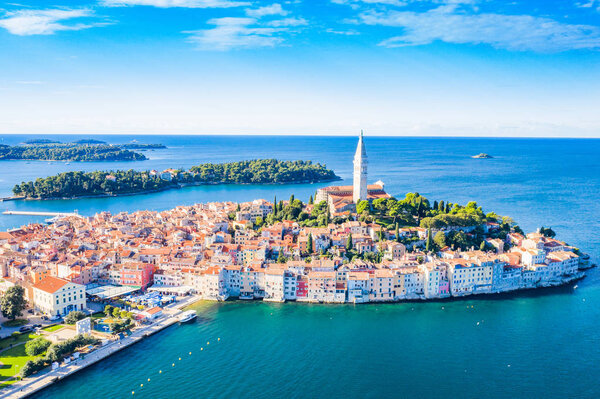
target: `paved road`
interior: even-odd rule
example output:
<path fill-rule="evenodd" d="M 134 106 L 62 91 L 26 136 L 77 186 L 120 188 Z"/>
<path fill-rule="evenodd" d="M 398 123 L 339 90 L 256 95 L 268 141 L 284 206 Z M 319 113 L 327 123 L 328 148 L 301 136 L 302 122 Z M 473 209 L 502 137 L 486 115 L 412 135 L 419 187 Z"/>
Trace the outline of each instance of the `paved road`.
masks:
<path fill-rule="evenodd" d="M 0 399 L 17 398 L 23 398 L 32 394 L 51 384 L 57 379 L 61 379 L 66 377 L 117 352 L 122 349 L 131 345 L 150 335 L 178 322 L 178 316 L 181 312 L 180 309 L 198 300 L 198 297 L 185 297 L 184 299 L 176 303 L 170 305 L 164 308 L 164 315 L 152 324 L 138 328 L 129 336 L 117 341 L 112 342 L 100 348 L 80 359 L 68 365 L 64 365 L 55 370 L 39 373 L 32 377 L 26 378 L 21 381 L 15 383 L 10 387 L 5 388 L 0 391 Z"/>

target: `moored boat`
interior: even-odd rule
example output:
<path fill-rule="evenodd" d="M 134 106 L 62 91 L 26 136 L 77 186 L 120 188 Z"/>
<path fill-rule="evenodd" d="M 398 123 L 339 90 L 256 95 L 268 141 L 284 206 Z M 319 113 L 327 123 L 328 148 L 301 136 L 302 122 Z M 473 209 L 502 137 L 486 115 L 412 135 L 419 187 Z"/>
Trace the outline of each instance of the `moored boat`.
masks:
<path fill-rule="evenodd" d="M 192 320 L 196 318 L 197 316 L 197 312 L 194 310 L 190 310 L 182 313 L 179 317 L 179 321 L 182 323 L 184 323 Z"/>

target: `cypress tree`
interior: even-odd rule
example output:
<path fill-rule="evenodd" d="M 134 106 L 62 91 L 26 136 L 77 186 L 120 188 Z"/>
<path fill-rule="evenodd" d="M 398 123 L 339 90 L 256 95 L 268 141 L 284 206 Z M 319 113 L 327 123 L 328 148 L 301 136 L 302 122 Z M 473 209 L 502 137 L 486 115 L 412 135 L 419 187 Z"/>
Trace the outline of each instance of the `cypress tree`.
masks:
<path fill-rule="evenodd" d="M 399 226 L 397 222 L 395 225 L 395 238 L 396 242 L 400 242 L 399 230 Z"/>
<path fill-rule="evenodd" d="M 433 204 L 433 208 L 431 209 L 436 210 L 437 210 L 439 205 L 438 206 L 438 202 L 436 199 Z"/>
<path fill-rule="evenodd" d="M 294 202 L 295 198 L 293 193 L 290 197 L 289 202 L 290 205 Z"/>
<path fill-rule="evenodd" d="M 444 202 L 445 201 L 441 200 L 438 205 L 438 209 L 440 212 L 444 212 L 445 211 L 445 207 Z"/>
<path fill-rule="evenodd" d="M 346 251 L 351 251 L 353 247 L 353 241 L 351 232 L 348 236 L 346 244 Z"/>
<path fill-rule="evenodd" d="M 307 250 L 308 254 L 312 254 L 313 252 L 313 246 L 312 237 L 312 233 L 309 233 L 308 237 L 307 246 Z"/>
<path fill-rule="evenodd" d="M 432 248 L 432 241 L 431 232 L 431 228 L 428 228 L 427 233 L 426 247 L 426 251 L 429 252 Z"/>
<path fill-rule="evenodd" d="M 308 204 L 311 205 L 313 205 L 314 202 L 312 194 L 309 199 L 309 200 Z"/>

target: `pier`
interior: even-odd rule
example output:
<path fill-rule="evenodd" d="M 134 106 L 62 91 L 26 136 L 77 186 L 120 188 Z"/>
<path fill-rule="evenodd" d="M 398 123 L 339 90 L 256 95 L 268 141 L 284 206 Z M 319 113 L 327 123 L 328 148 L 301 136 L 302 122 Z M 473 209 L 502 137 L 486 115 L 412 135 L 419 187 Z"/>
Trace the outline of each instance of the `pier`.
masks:
<path fill-rule="evenodd" d="M 48 212 L 28 211 L 4 211 L 3 214 L 6 215 L 21 215 L 42 216 L 61 217 L 76 216 L 80 216 L 76 211 L 72 213 L 56 212 Z"/>
<path fill-rule="evenodd" d="M 150 325 L 135 329 L 131 335 L 119 340 L 114 341 L 93 351 L 82 358 L 65 365 L 64 364 L 55 370 L 35 374 L 0 390 L 0 399 L 6 399 L 25 398 L 51 385 L 56 381 L 61 380 L 126 348 L 166 328 L 179 322 L 179 316 L 182 312 L 181 309 L 197 301 L 198 297 L 192 296 L 163 308 L 166 314 Z"/>

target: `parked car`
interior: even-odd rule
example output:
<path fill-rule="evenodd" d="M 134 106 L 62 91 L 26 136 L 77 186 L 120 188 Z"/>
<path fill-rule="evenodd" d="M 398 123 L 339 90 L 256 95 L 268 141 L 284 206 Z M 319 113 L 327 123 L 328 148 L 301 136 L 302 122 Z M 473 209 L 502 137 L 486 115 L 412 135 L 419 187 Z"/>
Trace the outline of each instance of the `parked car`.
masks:
<path fill-rule="evenodd" d="M 56 321 L 61 319 L 61 316 L 59 315 L 55 315 L 51 317 L 48 319 L 51 321 Z"/>
<path fill-rule="evenodd" d="M 40 328 L 43 326 L 40 324 L 35 324 L 34 323 L 33 328 Z"/>
<path fill-rule="evenodd" d="M 28 309 L 27 312 L 31 314 L 35 313 L 34 312 L 33 309 Z"/>
<path fill-rule="evenodd" d="M 33 330 L 31 326 L 22 326 L 19 330 L 19 332 L 24 333 L 31 332 Z"/>
<path fill-rule="evenodd" d="M 41 317 L 42 320 L 48 321 L 50 319 L 48 317 L 44 315 L 44 316 Z"/>

